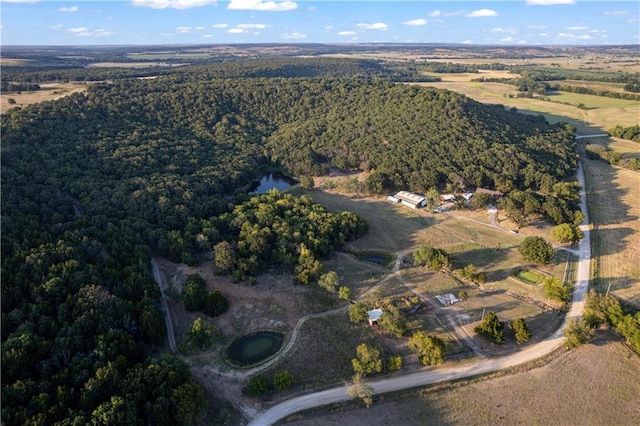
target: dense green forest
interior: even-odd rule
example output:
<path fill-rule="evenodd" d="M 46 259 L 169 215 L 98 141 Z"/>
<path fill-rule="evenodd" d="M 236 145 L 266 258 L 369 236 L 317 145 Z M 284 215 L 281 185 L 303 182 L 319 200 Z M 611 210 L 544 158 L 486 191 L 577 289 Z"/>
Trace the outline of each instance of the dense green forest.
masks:
<path fill-rule="evenodd" d="M 165 255 L 176 261 L 196 263 L 198 253 L 230 247 L 230 271 L 241 277 L 257 274 L 267 267 L 283 267 L 304 284 L 320 273 L 317 259 L 366 231 L 366 224 L 352 213 L 329 213 L 308 199 L 274 193 L 252 198 L 245 191 L 266 170 L 281 168 L 297 175 L 319 175 L 333 168 L 345 170 L 364 169 L 374 172 L 388 187 L 422 191 L 432 187 L 518 189 L 553 194 L 558 183 L 572 176 L 577 160 L 572 126 L 547 124 L 544 119 L 495 106 L 485 106 L 452 92 L 393 83 L 375 76 L 265 78 L 283 71 L 277 67 L 247 68 L 248 78 L 232 63 L 222 79 L 218 67 L 202 65 L 151 80 L 121 79 L 88 87 L 85 93 L 6 112 L 2 118 L 2 421 L 6 424 L 117 424 L 128 418 L 150 424 L 193 424 L 203 412 L 206 400 L 182 361 L 167 355 L 158 358 L 153 348 L 163 342 L 166 333 L 159 305 L 159 292 L 150 275 L 150 253 Z"/>

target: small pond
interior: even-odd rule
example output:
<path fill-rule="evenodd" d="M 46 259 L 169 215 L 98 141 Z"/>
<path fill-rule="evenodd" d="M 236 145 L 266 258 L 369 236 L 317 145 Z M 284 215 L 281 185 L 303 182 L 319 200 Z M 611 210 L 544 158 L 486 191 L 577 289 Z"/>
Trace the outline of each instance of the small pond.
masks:
<path fill-rule="evenodd" d="M 288 188 L 297 183 L 295 179 L 280 172 L 273 172 L 266 175 L 258 182 L 256 182 L 250 187 L 248 192 L 251 194 L 263 194 L 274 188 L 280 191 Z"/>
<path fill-rule="evenodd" d="M 228 358 L 235 364 L 242 366 L 247 366 L 255 364 L 268 358 L 277 353 L 281 346 L 284 338 L 282 333 L 271 331 L 259 331 L 238 338 L 231 343 L 226 351 Z"/>

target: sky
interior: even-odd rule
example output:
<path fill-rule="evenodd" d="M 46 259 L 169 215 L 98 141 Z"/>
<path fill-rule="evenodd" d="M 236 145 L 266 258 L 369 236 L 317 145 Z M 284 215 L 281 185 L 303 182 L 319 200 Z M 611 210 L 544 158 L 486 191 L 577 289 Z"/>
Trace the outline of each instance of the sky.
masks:
<path fill-rule="evenodd" d="M 640 44 L 640 1 L 553 0 L 427 1 L 353 0 L 349 1 L 231 0 L 118 0 L 106 1 L 0 0 L 0 45 L 131 45 L 186 44 L 275 43 L 452 43 L 487 45 L 593 45 Z"/>

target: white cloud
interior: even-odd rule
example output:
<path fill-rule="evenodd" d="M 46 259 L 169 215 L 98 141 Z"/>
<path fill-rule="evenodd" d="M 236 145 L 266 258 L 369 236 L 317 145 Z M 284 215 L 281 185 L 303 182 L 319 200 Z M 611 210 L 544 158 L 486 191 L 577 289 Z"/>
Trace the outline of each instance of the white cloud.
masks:
<path fill-rule="evenodd" d="M 142 7 L 147 7 L 155 9 L 164 9 L 168 8 L 179 9 L 187 9 L 195 7 L 200 7 L 210 5 L 216 5 L 218 0 L 132 0 L 131 3 L 132 5 Z"/>
<path fill-rule="evenodd" d="M 441 15 L 443 13 L 439 10 L 435 10 L 429 13 L 428 12 L 428 16 L 433 17 L 437 17 Z"/>
<path fill-rule="evenodd" d="M 603 12 L 603 15 L 608 16 L 625 16 L 629 14 L 629 11 L 618 10 L 616 11 L 607 11 Z"/>
<path fill-rule="evenodd" d="M 264 24 L 239 24 L 235 27 L 230 29 L 226 32 L 233 34 L 239 34 L 252 32 L 249 30 L 256 30 L 268 28 L 271 26 Z M 259 34 L 259 32 L 254 32 L 254 34 Z"/>
<path fill-rule="evenodd" d="M 505 27 L 507 28 L 501 27 L 497 27 L 490 30 L 490 31 L 494 33 L 514 34 L 515 34 L 518 32 L 516 28 L 510 27 Z"/>
<path fill-rule="evenodd" d="M 229 25 L 225 23 L 219 23 L 221 24 L 215 24 L 211 26 L 214 28 L 227 28 Z"/>
<path fill-rule="evenodd" d="M 344 36 L 352 36 L 358 34 L 354 31 L 342 31 L 337 33 L 339 34 L 337 35 Z"/>
<path fill-rule="evenodd" d="M 460 43 L 464 44 L 472 44 L 471 40 L 465 40 Z"/>
<path fill-rule="evenodd" d="M 370 24 L 364 23 L 358 23 L 357 26 L 358 28 L 366 30 L 387 30 L 388 28 L 387 24 L 381 22 L 377 22 L 377 23 Z"/>
<path fill-rule="evenodd" d="M 198 27 L 193 28 L 198 31 L 201 31 L 205 29 L 205 27 L 200 26 Z"/>
<path fill-rule="evenodd" d="M 82 37 L 110 37 L 116 35 L 116 33 L 100 28 L 93 30 L 91 30 L 85 27 L 77 27 L 73 28 L 70 28 L 66 30 L 77 36 Z"/>
<path fill-rule="evenodd" d="M 236 28 L 241 29 L 263 29 L 268 28 L 268 25 L 264 24 L 238 24 L 236 27 Z"/>
<path fill-rule="evenodd" d="M 471 12 L 466 15 L 468 17 L 473 17 L 471 18 L 480 17 L 494 17 L 499 15 L 496 11 L 489 9 L 480 9 Z"/>
<path fill-rule="evenodd" d="M 541 29 L 545 29 L 548 27 L 545 25 L 528 25 L 527 28 L 530 29 L 534 30 Z"/>
<path fill-rule="evenodd" d="M 244 10 L 267 11 L 277 12 L 293 10 L 297 8 L 297 3 L 292 1 L 275 1 L 253 0 L 231 0 L 227 8 L 231 10 Z"/>
<path fill-rule="evenodd" d="M 583 31 L 588 29 L 590 27 L 584 26 L 572 26 L 564 28 L 571 31 Z"/>
<path fill-rule="evenodd" d="M 574 4 L 576 0 L 527 0 L 527 5 L 539 5 L 544 6 L 555 5 Z"/>
<path fill-rule="evenodd" d="M 181 27 L 177 27 L 176 30 L 179 33 L 184 33 L 182 34 L 189 33 L 192 29 L 192 27 L 186 26 L 179 26 Z"/>
<path fill-rule="evenodd" d="M 427 24 L 427 21 L 424 19 L 420 18 L 418 19 L 410 20 L 402 22 L 403 25 L 412 26 L 422 26 Z"/>
<path fill-rule="evenodd" d="M 59 12 L 74 13 L 79 11 L 79 7 L 77 6 L 72 6 L 68 7 L 60 7 L 58 10 Z"/>
<path fill-rule="evenodd" d="M 60 29 L 64 27 L 64 25 L 62 24 L 58 24 L 50 26 L 51 29 Z"/>
<path fill-rule="evenodd" d="M 282 34 L 282 38 L 287 39 L 302 39 L 307 37 L 306 35 L 302 33 L 297 31 L 292 31 L 294 32 L 290 32 L 284 33 Z"/>

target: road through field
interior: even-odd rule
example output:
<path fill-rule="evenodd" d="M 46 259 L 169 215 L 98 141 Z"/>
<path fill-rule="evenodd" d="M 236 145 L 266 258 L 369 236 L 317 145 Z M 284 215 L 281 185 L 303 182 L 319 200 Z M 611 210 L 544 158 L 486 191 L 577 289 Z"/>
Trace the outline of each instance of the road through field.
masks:
<path fill-rule="evenodd" d="M 582 316 L 584 305 L 584 296 L 587 290 L 590 277 L 590 242 L 589 225 L 586 204 L 586 196 L 583 169 L 581 164 L 578 169 L 578 179 L 583 189 L 580 194 L 581 200 L 581 208 L 585 215 L 584 223 L 580 226 L 585 236 L 580 242 L 578 253 L 579 259 L 576 275 L 576 280 L 571 307 L 563 323 L 557 331 L 543 341 L 511 355 L 491 359 L 487 359 L 447 368 L 432 368 L 419 372 L 397 377 L 367 382 L 374 388 L 374 394 L 378 394 L 485 374 L 497 371 L 529 362 L 549 354 L 561 346 L 564 341 L 563 332 L 568 321 L 577 319 Z M 274 424 L 279 420 L 299 411 L 352 399 L 348 394 L 348 386 L 342 386 L 324 391 L 301 396 L 276 405 L 261 413 L 250 422 L 249 426 L 265 426 Z"/>

